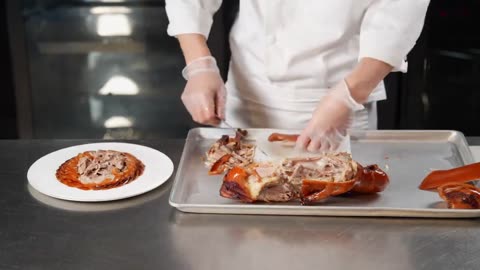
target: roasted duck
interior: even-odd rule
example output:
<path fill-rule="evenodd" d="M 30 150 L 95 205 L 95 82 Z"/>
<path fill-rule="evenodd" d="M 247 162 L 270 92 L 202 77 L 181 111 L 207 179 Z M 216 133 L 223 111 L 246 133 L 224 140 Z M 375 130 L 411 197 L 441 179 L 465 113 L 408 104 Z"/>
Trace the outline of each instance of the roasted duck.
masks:
<path fill-rule="evenodd" d="M 480 179 L 480 162 L 468 165 L 447 170 L 440 170 L 432 171 L 422 182 L 419 187 L 422 190 L 436 190 L 444 201 L 446 201 L 449 208 L 460 209 L 480 209 L 480 189 L 469 182 Z"/>
<path fill-rule="evenodd" d="M 133 181 L 139 177 L 143 172 L 145 167 L 143 163 L 131 154 L 127 153 L 110 150 L 100 150 L 96 151 L 89 151 L 81 153 L 63 163 L 56 171 L 56 176 L 59 181 L 69 186 L 87 190 L 93 190 L 108 189 L 124 185 Z"/>
<path fill-rule="evenodd" d="M 298 199 L 305 205 L 321 201 L 330 197 L 350 192 L 355 193 L 375 193 L 383 191 L 389 183 L 388 176 L 375 165 L 363 167 L 352 159 L 349 153 L 329 153 L 309 158 L 286 159 L 279 164 L 267 163 L 257 164 L 253 163 L 245 167 L 235 167 L 228 171 L 224 177 L 220 192 L 221 196 L 246 202 L 262 201 L 267 202 L 283 202 Z"/>
<path fill-rule="evenodd" d="M 247 131 L 238 129 L 234 138 L 227 135 L 224 135 L 212 145 L 205 155 L 204 160 L 205 165 L 209 170 L 209 175 L 216 175 L 221 174 L 236 166 L 241 167 L 245 167 L 253 162 L 255 151 L 255 145 L 244 142 L 243 138 L 247 135 Z"/>

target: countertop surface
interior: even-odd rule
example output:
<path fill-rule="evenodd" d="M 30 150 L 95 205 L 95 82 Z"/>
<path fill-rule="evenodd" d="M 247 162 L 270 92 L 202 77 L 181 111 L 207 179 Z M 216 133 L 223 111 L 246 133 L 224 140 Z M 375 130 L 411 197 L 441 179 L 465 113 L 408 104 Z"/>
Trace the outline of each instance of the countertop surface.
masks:
<path fill-rule="evenodd" d="M 30 165 L 43 155 L 65 147 L 95 141 L 91 140 L 20 140 L 16 141 L 0 141 L 0 177 L 2 184 L 0 191 L 0 269 L 230 269 L 438 269 L 480 269 L 480 223 L 478 219 L 430 219 L 265 216 L 194 214 L 182 213 L 171 207 L 168 202 L 173 177 L 159 188 L 140 196 L 115 202 L 93 203 L 79 203 L 57 200 L 40 194 L 28 185 L 26 173 Z M 130 141 L 160 150 L 169 156 L 177 167 L 185 141 L 179 138 L 159 141 Z M 480 138 L 468 138 L 470 145 L 480 145 Z M 472 147 L 473 156 L 480 157 L 480 148 Z"/>

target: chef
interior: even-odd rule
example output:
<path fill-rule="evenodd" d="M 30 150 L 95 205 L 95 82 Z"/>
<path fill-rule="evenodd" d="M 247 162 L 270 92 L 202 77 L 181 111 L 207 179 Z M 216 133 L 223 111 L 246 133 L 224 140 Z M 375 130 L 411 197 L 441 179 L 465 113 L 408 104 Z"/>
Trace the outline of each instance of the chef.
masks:
<path fill-rule="evenodd" d="M 211 55 L 206 42 L 210 32 L 213 15 L 219 8 L 223 0 L 166 0 L 166 9 L 169 20 L 168 34 L 178 39 L 186 61 L 186 66 L 182 73 L 187 82 L 181 98 L 194 121 L 201 124 L 217 126 L 223 119 L 232 126 L 243 128 L 270 128 L 303 130 L 296 142 L 297 147 L 314 152 L 335 150 L 348 135 L 348 129 L 376 129 L 377 123 L 376 101 L 387 99 L 383 79 L 392 71 L 407 72 L 406 57 L 421 33 L 429 0 L 273 0 L 240 0 L 239 13 L 230 32 L 231 61 L 229 67 L 228 79 L 224 82 L 221 77 L 215 60 Z"/>

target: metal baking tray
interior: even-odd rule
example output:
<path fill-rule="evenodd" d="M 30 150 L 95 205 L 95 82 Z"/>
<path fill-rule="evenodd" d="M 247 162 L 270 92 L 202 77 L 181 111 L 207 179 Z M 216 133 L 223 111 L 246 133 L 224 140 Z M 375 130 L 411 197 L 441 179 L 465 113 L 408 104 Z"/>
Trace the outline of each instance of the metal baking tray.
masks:
<path fill-rule="evenodd" d="M 211 145 L 223 134 L 233 135 L 234 130 L 211 128 L 195 128 L 189 132 L 171 192 L 169 201 L 171 205 L 184 212 L 201 213 L 234 214 L 289 215 L 335 216 L 414 217 L 443 218 L 467 218 L 480 217 L 480 210 L 465 210 L 449 209 L 437 193 L 419 190 L 418 186 L 429 172 L 436 169 L 447 169 L 472 163 L 474 159 L 463 134 L 457 131 L 426 131 L 422 130 L 406 131 L 352 131 L 351 136 L 351 152 L 354 159 L 363 165 L 377 164 L 386 171 L 390 178 L 390 185 L 380 194 L 330 197 L 326 202 L 309 206 L 302 206 L 299 202 L 275 203 L 244 203 L 221 197 L 219 191 L 223 176 L 209 176 L 201 158 Z M 247 129 L 250 138 L 257 141 L 269 155 L 273 152 L 265 146 L 266 137 L 273 132 L 299 133 L 293 130 L 255 129 Z M 270 158 L 278 158 L 274 152 Z"/>

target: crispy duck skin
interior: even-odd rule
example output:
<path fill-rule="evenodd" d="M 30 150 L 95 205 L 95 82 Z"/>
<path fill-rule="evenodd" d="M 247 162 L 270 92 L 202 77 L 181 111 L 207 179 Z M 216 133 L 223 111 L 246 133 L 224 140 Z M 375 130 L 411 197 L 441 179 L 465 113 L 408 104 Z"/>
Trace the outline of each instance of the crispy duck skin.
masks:
<path fill-rule="evenodd" d="M 480 162 L 446 170 L 437 170 L 433 171 L 427 175 L 420 185 L 418 189 L 429 191 L 437 191 L 439 195 L 447 204 L 448 208 L 455 209 L 480 209 L 480 189 L 469 182 L 476 180 L 480 177 Z"/>
<path fill-rule="evenodd" d="M 359 171 L 362 171 L 358 175 L 359 179 L 355 183 L 354 187 L 352 189 L 352 193 L 359 193 L 368 194 L 382 192 L 386 188 L 389 183 L 389 179 L 388 175 L 375 164 L 364 167 L 357 163 Z"/>
<path fill-rule="evenodd" d="M 460 183 L 464 183 L 475 180 L 480 178 L 480 162 L 447 170 L 435 170 L 428 174 L 422 182 L 419 187 L 422 190 L 434 190 L 443 185 L 447 184 Z"/>
<path fill-rule="evenodd" d="M 253 202 L 256 200 L 252 196 L 248 187 L 246 179 L 248 178 L 248 173 L 244 168 L 238 167 L 234 167 L 225 175 L 224 180 L 220 190 L 220 194 L 222 197 L 234 199 L 239 200 L 245 202 Z"/>
<path fill-rule="evenodd" d="M 343 182 L 335 182 L 319 181 L 307 179 L 302 180 L 302 195 L 301 200 L 303 205 L 307 205 L 312 204 L 316 202 L 321 201 L 330 197 L 346 193 L 352 189 L 355 184 L 355 179 Z"/>
<path fill-rule="evenodd" d="M 232 158 L 232 155 L 230 154 L 226 154 L 223 156 L 214 163 L 211 167 L 209 171 L 210 176 L 211 175 L 215 175 L 223 173 L 226 169 L 226 165 L 228 161 Z"/>
<path fill-rule="evenodd" d="M 273 133 L 268 137 L 268 141 L 273 142 L 282 142 L 280 141 L 294 142 L 298 139 L 299 135 L 297 134 L 287 134 L 277 133 Z"/>
<path fill-rule="evenodd" d="M 464 183 L 456 184 L 449 184 L 443 185 L 438 188 L 438 192 L 440 196 L 443 200 L 447 202 L 448 208 L 455 209 L 480 209 L 480 189 L 472 185 Z"/>

